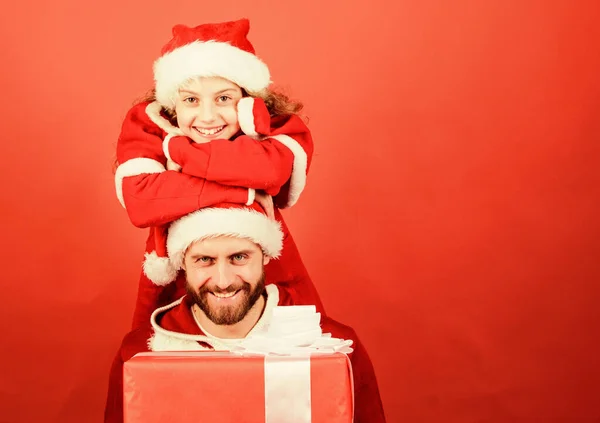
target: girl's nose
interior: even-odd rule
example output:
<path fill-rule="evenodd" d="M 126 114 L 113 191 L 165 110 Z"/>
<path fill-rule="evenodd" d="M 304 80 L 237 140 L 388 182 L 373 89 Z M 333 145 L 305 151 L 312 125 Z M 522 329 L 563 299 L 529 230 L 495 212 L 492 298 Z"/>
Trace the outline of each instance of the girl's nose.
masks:
<path fill-rule="evenodd" d="M 209 123 L 214 121 L 216 116 L 216 113 L 215 108 L 213 104 L 208 102 L 204 102 L 199 109 L 199 113 L 198 117 L 201 122 Z"/>

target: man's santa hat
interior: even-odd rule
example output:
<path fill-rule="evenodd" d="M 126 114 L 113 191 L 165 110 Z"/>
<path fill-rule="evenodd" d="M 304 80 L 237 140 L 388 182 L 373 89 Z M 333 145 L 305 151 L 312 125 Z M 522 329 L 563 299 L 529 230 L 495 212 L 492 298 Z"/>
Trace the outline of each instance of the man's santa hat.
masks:
<path fill-rule="evenodd" d="M 157 101 L 164 107 L 168 109 L 174 108 L 174 101 L 180 87 L 192 78 L 204 76 L 209 77 L 217 76 L 230 80 L 251 93 L 259 93 L 270 85 L 270 74 L 267 65 L 256 56 L 254 48 L 247 38 L 249 30 L 249 21 L 245 19 L 235 21 L 212 24 L 204 24 L 191 28 L 184 25 L 176 25 L 172 31 L 173 37 L 162 49 L 160 58 L 154 62 L 154 76 Z"/>
<path fill-rule="evenodd" d="M 153 253 L 147 253 L 144 263 L 144 272 L 156 285 L 165 285 L 175 280 L 178 272 L 182 267 L 185 253 L 191 244 L 204 239 L 225 236 L 247 239 L 260 246 L 265 256 L 271 258 L 278 258 L 281 253 L 284 235 L 280 223 L 268 217 L 260 205 L 256 203 L 250 206 L 227 203 L 208 208 L 204 208 L 189 214 L 175 221 L 167 227 L 154 228 L 154 240 L 157 244 Z"/>

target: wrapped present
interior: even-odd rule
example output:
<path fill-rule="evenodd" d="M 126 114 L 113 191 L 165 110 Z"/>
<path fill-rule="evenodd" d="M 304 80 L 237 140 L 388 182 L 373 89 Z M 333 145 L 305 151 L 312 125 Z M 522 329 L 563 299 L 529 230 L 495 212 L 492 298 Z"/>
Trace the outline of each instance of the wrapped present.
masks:
<path fill-rule="evenodd" d="M 353 393 L 351 364 L 346 354 L 337 352 L 283 355 L 271 355 L 210 351 L 192 352 L 155 352 L 138 354 L 124 364 L 124 423 L 165 423 L 169 422 L 186 423 L 210 422 L 229 423 L 351 423 L 353 419 Z"/>

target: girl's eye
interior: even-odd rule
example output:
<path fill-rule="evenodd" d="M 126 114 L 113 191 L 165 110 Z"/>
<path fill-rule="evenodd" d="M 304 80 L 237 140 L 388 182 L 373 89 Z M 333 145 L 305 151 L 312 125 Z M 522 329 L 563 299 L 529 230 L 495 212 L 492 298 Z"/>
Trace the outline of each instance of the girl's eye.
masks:
<path fill-rule="evenodd" d="M 223 95 L 224 96 L 220 96 L 217 98 L 218 102 L 223 103 L 228 101 L 232 98 L 231 97 Z"/>
<path fill-rule="evenodd" d="M 193 104 L 197 102 L 197 99 L 194 97 L 188 97 L 184 99 L 184 102 L 188 103 Z"/>

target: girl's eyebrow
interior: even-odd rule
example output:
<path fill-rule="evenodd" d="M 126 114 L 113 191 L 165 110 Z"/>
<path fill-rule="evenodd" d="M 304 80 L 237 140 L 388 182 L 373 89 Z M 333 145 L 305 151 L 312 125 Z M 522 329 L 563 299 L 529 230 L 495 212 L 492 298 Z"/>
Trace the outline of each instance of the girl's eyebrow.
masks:
<path fill-rule="evenodd" d="M 233 92 L 237 91 L 233 88 L 228 88 L 221 90 L 215 93 L 216 94 L 220 94 L 230 91 L 235 91 Z"/>
<path fill-rule="evenodd" d="M 187 89 L 180 89 L 179 92 L 181 93 L 194 95 L 198 96 L 199 94 L 194 91 Z M 231 91 L 235 92 L 236 90 L 233 88 L 228 88 L 221 90 L 214 93 L 214 95 L 218 95 L 226 92 Z"/>

